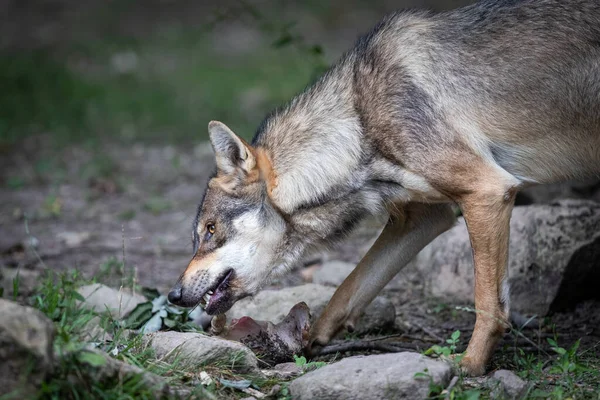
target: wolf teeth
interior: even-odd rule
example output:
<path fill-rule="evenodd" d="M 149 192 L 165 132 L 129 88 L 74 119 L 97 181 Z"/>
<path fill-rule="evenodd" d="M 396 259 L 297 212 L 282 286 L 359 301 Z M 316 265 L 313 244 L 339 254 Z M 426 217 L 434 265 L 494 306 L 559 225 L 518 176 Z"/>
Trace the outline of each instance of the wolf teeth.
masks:
<path fill-rule="evenodd" d="M 211 290 L 210 289 L 207 293 L 209 294 L 207 295 L 212 295 L 215 293 Z"/>
<path fill-rule="evenodd" d="M 208 293 L 204 295 L 203 298 L 205 301 L 206 302 L 208 303 L 210 300 L 210 296 Z"/>

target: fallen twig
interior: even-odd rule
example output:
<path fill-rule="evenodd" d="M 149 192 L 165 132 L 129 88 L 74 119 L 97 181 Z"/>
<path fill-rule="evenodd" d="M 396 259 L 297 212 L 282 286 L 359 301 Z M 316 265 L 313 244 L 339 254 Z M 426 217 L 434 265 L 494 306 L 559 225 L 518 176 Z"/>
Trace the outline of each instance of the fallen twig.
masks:
<path fill-rule="evenodd" d="M 446 394 L 444 398 L 446 399 L 450 399 L 451 398 L 452 390 L 456 385 L 458 382 L 459 378 L 458 376 L 454 376 L 451 381 L 447 388 L 445 390 Z"/>
<path fill-rule="evenodd" d="M 441 343 L 445 342 L 444 338 L 441 337 L 434 332 L 428 328 L 414 321 L 411 322 L 411 323 L 425 333 L 431 337 L 437 340 Z"/>

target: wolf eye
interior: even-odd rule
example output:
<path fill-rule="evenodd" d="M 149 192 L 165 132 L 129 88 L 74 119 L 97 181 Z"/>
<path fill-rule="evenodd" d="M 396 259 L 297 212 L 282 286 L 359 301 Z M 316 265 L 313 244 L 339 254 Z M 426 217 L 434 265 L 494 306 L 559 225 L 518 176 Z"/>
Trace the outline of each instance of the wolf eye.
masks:
<path fill-rule="evenodd" d="M 208 223 L 206 226 L 207 233 L 211 235 L 215 233 L 215 225 L 211 223 Z"/>

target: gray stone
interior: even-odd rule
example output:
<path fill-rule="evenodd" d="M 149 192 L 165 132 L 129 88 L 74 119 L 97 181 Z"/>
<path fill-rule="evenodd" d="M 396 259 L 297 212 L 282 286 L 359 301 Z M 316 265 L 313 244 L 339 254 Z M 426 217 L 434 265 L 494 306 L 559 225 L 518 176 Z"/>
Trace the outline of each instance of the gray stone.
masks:
<path fill-rule="evenodd" d="M 140 294 L 132 294 L 126 290 L 117 290 L 101 284 L 91 284 L 79 288 L 78 293 L 82 295 L 85 299 L 83 306 L 92 309 L 97 312 L 110 312 L 115 318 L 120 319 L 126 317 L 130 312 L 134 310 L 137 305 L 148 301 L 145 297 Z"/>
<path fill-rule="evenodd" d="M 258 368 L 258 360 L 252 351 L 241 343 L 197 333 L 167 331 L 148 334 L 144 336 L 144 342 L 153 349 L 157 359 L 179 362 L 186 366 L 223 365 L 240 372 L 261 374 Z"/>
<path fill-rule="evenodd" d="M 306 284 L 300 286 L 284 288 L 277 290 L 263 290 L 252 298 L 248 298 L 238 301 L 227 314 L 229 319 L 237 319 L 248 316 L 258 321 L 270 321 L 274 323 L 278 323 L 283 320 L 291 308 L 299 301 L 304 301 L 308 305 L 313 322 L 321 314 L 335 291 L 335 288 L 316 284 Z M 395 317 L 395 309 L 391 301 L 379 295 L 366 309 L 364 315 L 360 318 L 355 331 L 359 333 L 387 328 L 394 325 Z"/>
<path fill-rule="evenodd" d="M 342 261 L 335 260 L 333 261 L 325 262 L 313 273 L 313 283 L 338 287 L 353 270 L 356 266 L 355 264 Z"/>
<path fill-rule="evenodd" d="M 559 311 L 573 306 L 578 302 L 591 298 L 597 298 L 600 294 L 594 285 L 600 278 L 600 204 L 591 201 L 565 200 L 554 204 L 518 207 L 514 209 L 510 225 L 509 276 L 511 291 L 511 309 L 522 313 L 544 315 L 550 311 Z M 413 261 L 425 276 L 429 276 L 428 284 L 433 295 L 463 302 L 473 302 L 473 265 L 471 248 L 465 221 L 461 218 L 456 226 L 433 241 Z"/>
<path fill-rule="evenodd" d="M 53 322 L 37 310 L 30 307 L 22 306 L 7 300 L 0 299 L 0 387 L 3 393 L 13 393 L 15 398 L 31 398 L 45 379 L 53 371 L 53 357 L 52 348 L 55 332 Z"/>
<path fill-rule="evenodd" d="M 91 234 L 88 232 L 78 232 L 64 231 L 66 232 L 61 232 L 57 234 L 57 238 L 64 243 L 66 247 L 71 248 L 80 246 L 91 238 Z"/>
<path fill-rule="evenodd" d="M 362 400 L 377 399 L 427 399 L 431 382 L 437 385 L 446 386 L 452 376 L 452 368 L 450 364 L 428 358 L 416 353 L 395 353 L 388 354 L 350 357 L 308 373 L 290 383 L 289 388 L 292 399 L 312 399 L 316 398 L 339 399 L 358 399 Z M 426 373 L 430 377 L 414 377 L 418 373 Z"/>
<path fill-rule="evenodd" d="M 165 378 L 150 372 L 144 370 L 138 367 L 113 358 L 107 354 L 98 350 L 92 350 L 88 349 L 76 354 L 69 354 L 69 356 L 76 356 L 80 361 L 81 366 L 68 376 L 69 381 L 74 384 L 88 386 L 91 381 L 105 384 L 108 387 L 119 384 L 130 379 L 136 380 L 138 390 L 152 393 L 156 399 L 166 398 L 186 394 L 169 386 Z M 94 363 L 85 362 L 84 353 L 90 353 L 93 357 Z"/>
<path fill-rule="evenodd" d="M 79 340 L 86 342 L 103 342 L 110 341 L 113 339 L 112 335 L 105 330 L 101 325 L 101 321 L 100 317 L 96 316 L 89 321 L 84 325 L 78 333 Z"/>
<path fill-rule="evenodd" d="M 271 369 L 265 370 L 261 370 L 266 377 L 271 378 L 285 380 L 301 375 L 303 371 L 302 367 L 293 362 L 288 362 L 282 363 L 276 365 Z"/>
<path fill-rule="evenodd" d="M 522 379 L 512 372 L 507 370 L 498 370 L 492 374 L 487 383 L 488 387 L 492 388 L 491 398 L 496 399 L 504 399 L 519 400 L 525 397 L 527 393 L 528 386 L 527 382 Z"/>
<path fill-rule="evenodd" d="M 571 199 L 586 199 L 600 202 L 600 180 L 591 180 L 586 182 L 579 182 L 573 181 L 547 185 L 539 185 L 528 188 L 519 193 L 518 200 L 526 204 L 549 204 L 558 200 Z"/>

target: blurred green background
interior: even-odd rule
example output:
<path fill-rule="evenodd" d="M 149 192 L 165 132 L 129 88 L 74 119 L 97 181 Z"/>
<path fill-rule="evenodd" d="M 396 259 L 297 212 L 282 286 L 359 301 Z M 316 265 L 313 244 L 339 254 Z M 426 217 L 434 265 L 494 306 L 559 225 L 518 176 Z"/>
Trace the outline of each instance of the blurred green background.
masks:
<path fill-rule="evenodd" d="M 182 144 L 205 140 L 207 122 L 212 119 L 222 120 L 244 137 L 251 138 L 257 126 L 268 111 L 290 99 L 352 45 L 353 41 L 387 12 L 405 7 L 424 7 L 436 10 L 456 7 L 469 1 L 362 1 L 358 0 L 325 2 L 314 0 L 300 2 L 267 0 L 249 1 L 103 0 L 6 0 L 1 4 L 0 23 L 0 146 L 9 147 L 32 135 L 50 135 L 54 145 L 102 140 L 132 142 L 137 141 Z"/>

